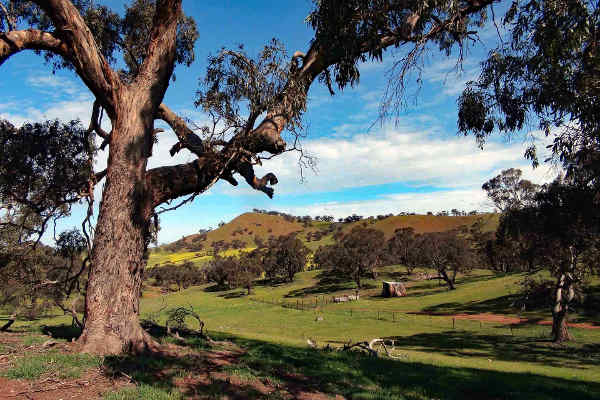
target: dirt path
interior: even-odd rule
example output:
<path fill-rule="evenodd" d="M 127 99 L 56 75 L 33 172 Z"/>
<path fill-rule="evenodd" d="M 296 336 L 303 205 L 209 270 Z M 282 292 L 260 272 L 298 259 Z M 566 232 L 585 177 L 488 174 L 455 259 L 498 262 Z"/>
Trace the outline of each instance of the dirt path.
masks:
<path fill-rule="evenodd" d="M 542 325 L 552 325 L 552 320 L 542 320 L 523 318 L 513 317 L 504 315 L 488 313 L 476 314 L 446 314 L 424 313 L 418 313 L 420 314 L 446 316 L 462 320 L 473 320 L 485 322 L 492 322 L 509 325 L 533 324 Z M 568 323 L 569 327 L 588 329 L 600 329 L 600 326 L 592 323 Z"/>

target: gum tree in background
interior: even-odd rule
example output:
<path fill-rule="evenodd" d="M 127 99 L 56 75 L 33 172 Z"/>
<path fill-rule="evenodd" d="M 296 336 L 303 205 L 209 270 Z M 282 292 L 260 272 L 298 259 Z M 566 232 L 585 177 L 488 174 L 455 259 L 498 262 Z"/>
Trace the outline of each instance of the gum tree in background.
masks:
<path fill-rule="evenodd" d="M 139 321 L 139 295 L 145 263 L 143 255 L 148 245 L 156 207 L 184 196 L 201 194 L 220 178 L 237 185 L 233 173 L 239 173 L 253 187 L 271 196 L 272 190 L 268 185 L 277 181 L 272 173 L 258 180 L 251 167 L 264 154 L 278 155 L 286 149 L 286 143 L 281 135 L 285 128 L 290 132 L 295 147 L 310 85 L 317 79 L 330 88 L 357 84 L 359 79 L 358 63 L 369 59 L 381 60 L 387 47 L 407 46 L 396 64 L 388 110 L 395 109 L 392 99 L 401 99 L 405 75 L 414 68 L 430 42 L 448 53 L 455 44 L 459 49 L 485 20 L 485 10 L 494 0 L 379 1 L 355 0 L 318 0 L 307 20 L 316 33 L 307 51 L 287 56 L 280 42 L 269 43 L 257 58 L 251 58 L 240 49 L 223 50 L 209 60 L 209 67 L 195 104 L 213 118 L 214 124 L 200 129 L 198 136 L 162 102 L 177 63 L 191 65 L 197 34 L 194 21 L 182 13 L 182 0 L 134 0 L 122 16 L 91 0 L 1 0 L 0 11 L 0 65 L 12 56 L 26 49 L 41 53 L 54 67 L 72 69 L 96 98 L 89 129 L 79 129 L 89 139 L 82 152 L 91 160 L 95 154 L 90 142 L 95 133 L 109 149 L 107 169 L 93 176 L 89 163 L 85 182 L 61 178 L 65 192 L 45 203 L 28 192 L 28 183 L 10 181 L 16 171 L 1 164 L 3 203 L 15 201 L 25 203 L 38 214 L 46 215 L 79 198 L 92 196 L 94 184 L 105 180 L 93 242 L 86 300 L 84 329 L 79 340 L 82 351 L 103 354 L 157 349 L 157 344 L 141 327 Z M 172 149 L 173 154 L 184 146 L 198 157 L 191 163 L 147 169 L 147 161 L 160 134 L 153 126 L 156 119 L 165 120 L 177 134 L 180 143 Z M 41 173 L 51 177 L 53 172 L 49 161 L 58 154 L 40 158 Z M 13 136 L 17 130 L 4 121 L 0 130 L 3 141 Z M 100 118 L 104 115 L 111 121 L 112 132 L 102 131 Z M 31 157 L 46 151 L 42 145 Z M 26 179 L 38 179 L 33 171 Z"/>
<path fill-rule="evenodd" d="M 539 265 L 550 270 L 556 279 L 553 303 L 553 333 L 555 342 L 569 340 L 566 322 L 570 303 L 573 298 L 575 287 L 580 284 L 584 275 L 598 269 L 592 267 L 597 259 L 598 211 L 600 204 L 600 69 L 600 9 L 596 0 L 556 1 L 514 1 L 504 17 L 503 24 L 509 33 L 507 41 L 489 53 L 488 59 L 483 63 L 480 77 L 469 85 L 459 99 L 459 130 L 465 134 L 473 133 L 482 146 L 491 133 L 498 132 L 509 134 L 520 131 L 535 123 L 552 142 L 549 147 L 552 159 L 564 168 L 567 176 L 543 188 L 533 202 L 521 209 L 509 209 L 503 219 L 502 228 L 520 240 L 526 238 L 536 250 Z M 531 146 L 526 153 L 535 166 L 539 163 L 535 146 Z"/>
<path fill-rule="evenodd" d="M 469 83 L 459 99 L 458 127 L 461 132 L 474 135 L 482 146 L 490 135 L 495 132 L 511 134 L 537 124 L 544 135 L 552 139 L 551 158 L 564 166 L 568 176 L 577 175 L 578 182 L 598 188 L 600 184 L 600 54 L 600 8 L 595 0 L 580 0 L 572 1 L 552 0 L 540 1 L 531 0 L 527 1 L 514 1 L 503 19 L 503 26 L 508 30 L 507 41 L 489 53 L 478 79 Z M 525 152 L 535 166 L 539 163 L 536 148 L 534 144 Z"/>
<path fill-rule="evenodd" d="M 528 207 L 510 210 L 503 215 L 499 229 L 516 241 L 526 240 L 536 251 L 536 266 L 549 271 L 555 279 L 555 285 L 551 295 L 553 322 L 552 336 L 555 342 L 563 342 L 572 339 L 568 331 L 567 321 L 571 303 L 575 297 L 576 291 L 581 290 L 590 274 L 598 274 L 600 263 L 600 215 L 594 199 L 596 194 L 585 185 L 578 185 L 573 182 L 559 178 L 550 184 L 544 186 L 537 195 L 534 204 Z"/>

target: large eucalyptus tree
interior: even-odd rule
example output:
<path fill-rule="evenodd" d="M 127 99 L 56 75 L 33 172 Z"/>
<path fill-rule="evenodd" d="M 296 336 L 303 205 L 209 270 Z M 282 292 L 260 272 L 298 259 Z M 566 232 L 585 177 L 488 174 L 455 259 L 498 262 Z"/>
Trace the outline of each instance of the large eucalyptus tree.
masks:
<path fill-rule="evenodd" d="M 91 0 L 0 0 L 0 65 L 13 55 L 26 50 L 41 52 L 54 67 L 72 69 L 96 97 L 90 129 L 77 128 L 89 138 L 96 134 L 109 149 L 107 170 L 93 175 L 88 163 L 86 179 L 63 179 L 64 187 L 48 205 L 28 192 L 28 184 L 42 175 L 54 184 L 55 166 L 50 160 L 60 152 L 56 150 L 47 157 L 37 157 L 42 148 L 31 149 L 21 154 L 21 163 L 8 155 L 2 160 L 2 201 L 21 201 L 37 212 L 46 213 L 57 207 L 70 204 L 82 195 L 92 196 L 94 183 L 105 180 L 92 247 L 84 329 L 79 341 L 83 351 L 104 354 L 153 349 L 157 344 L 139 325 L 139 296 L 146 249 L 156 207 L 183 196 L 202 193 L 220 178 L 237 185 L 233 173 L 240 173 L 251 186 L 272 196 L 272 189 L 265 185 L 277 183 L 274 174 L 257 180 L 252 167 L 263 154 L 278 155 L 287 148 L 281 131 L 299 132 L 308 89 L 317 77 L 332 90 L 333 82 L 340 88 L 359 81 L 358 63 L 370 59 L 381 60 L 387 47 L 407 46 L 395 66 L 396 76 L 391 93 L 401 93 L 406 72 L 411 70 L 430 42 L 445 50 L 461 46 L 485 20 L 485 8 L 497 0 L 315 0 L 314 10 L 307 19 L 316 33 L 307 51 L 287 56 L 279 42 L 269 43 L 257 58 L 250 58 L 241 50 L 223 50 L 209 60 L 209 67 L 196 104 L 213 118 L 215 124 L 202 128 L 198 138 L 182 118 L 174 113 L 162 102 L 176 64 L 191 64 L 197 34 L 193 20 L 182 13 L 182 0 L 134 0 L 122 16 Z M 173 153 L 185 146 L 198 157 L 192 163 L 148 169 L 147 162 L 155 143 L 162 135 L 153 127 L 156 119 L 167 121 L 181 142 L 172 149 Z M 5 122 L 1 129 L 3 139 L 13 154 L 17 153 L 19 129 Z M 10 177 L 24 170 L 18 166 L 35 164 L 37 169 L 24 179 L 13 181 Z M 111 120 L 112 132 L 102 131 L 100 119 L 104 113 Z M 88 142 L 82 149 L 92 158 L 94 149 Z M 42 133 L 64 134 L 68 129 L 46 130 Z"/>

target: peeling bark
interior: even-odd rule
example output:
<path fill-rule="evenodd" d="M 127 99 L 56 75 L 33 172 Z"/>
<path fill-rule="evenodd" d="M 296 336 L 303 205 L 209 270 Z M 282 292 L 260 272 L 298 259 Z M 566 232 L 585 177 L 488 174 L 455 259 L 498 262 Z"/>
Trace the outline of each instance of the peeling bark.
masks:
<path fill-rule="evenodd" d="M 86 298 L 86 318 L 83 332 L 80 341 L 83 351 L 98 354 L 117 354 L 123 351 L 142 351 L 155 345 L 139 324 L 139 297 L 144 266 L 143 255 L 146 248 L 149 220 L 153 209 L 148 194 L 145 177 L 147 144 L 152 125 L 140 118 L 139 110 L 148 104 L 138 103 L 137 92 L 124 91 L 120 98 L 113 130 L 109 156 L 109 161 L 92 254 L 92 260 Z"/>

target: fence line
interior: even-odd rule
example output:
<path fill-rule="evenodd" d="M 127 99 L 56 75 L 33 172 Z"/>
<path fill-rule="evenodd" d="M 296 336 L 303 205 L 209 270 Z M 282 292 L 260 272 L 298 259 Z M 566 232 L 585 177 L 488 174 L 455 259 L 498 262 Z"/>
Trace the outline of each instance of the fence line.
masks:
<path fill-rule="evenodd" d="M 356 319 L 366 319 L 390 322 L 395 323 L 409 323 L 418 319 L 420 323 L 440 328 L 462 329 L 467 328 L 471 330 L 483 330 L 485 329 L 497 331 L 507 335 L 514 335 L 513 330 L 522 325 L 519 323 L 504 323 L 500 321 L 485 321 L 473 319 L 465 319 L 450 315 L 439 315 L 397 310 L 382 310 L 363 308 L 347 308 L 336 310 L 330 308 L 324 309 L 319 307 L 334 303 L 332 300 L 322 295 L 322 298 L 289 300 L 285 299 L 249 298 L 252 301 L 305 312 L 313 312 L 321 314 L 340 315 Z M 549 333 L 548 328 L 540 326 L 535 329 L 537 335 Z"/>

